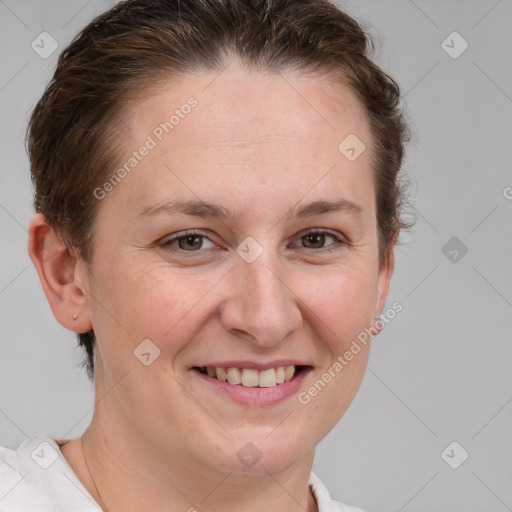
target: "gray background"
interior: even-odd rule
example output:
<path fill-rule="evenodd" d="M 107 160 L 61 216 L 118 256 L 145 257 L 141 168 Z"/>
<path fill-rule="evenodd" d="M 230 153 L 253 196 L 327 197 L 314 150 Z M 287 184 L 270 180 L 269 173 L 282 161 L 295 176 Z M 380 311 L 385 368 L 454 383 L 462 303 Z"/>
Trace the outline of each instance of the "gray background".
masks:
<path fill-rule="evenodd" d="M 512 188 L 512 2 L 508 0 L 451 1 L 403 0 L 364 0 L 339 3 L 377 37 L 377 60 L 402 86 L 415 135 L 404 168 L 412 182 L 411 190 L 417 223 L 413 231 L 403 236 L 404 245 L 397 250 L 396 268 L 387 305 L 399 300 L 405 308 L 374 341 L 368 370 L 357 397 L 338 425 L 319 445 L 313 469 L 326 484 L 334 498 L 376 512 L 407 511 L 437 511 L 494 512 L 512 510 L 512 354 L 511 331 L 512 305 L 511 238 Z M 103 0 L 33 1 L 0 0 L 0 94 L 2 150 L 0 154 L 0 222 L 2 237 L 0 276 L 0 306 L 3 337 L 0 358 L 0 445 L 14 448 L 27 437 L 40 433 L 64 437 L 80 436 L 90 420 L 94 403 L 93 389 L 80 366 L 82 354 L 76 347 L 75 335 L 61 327 L 54 319 L 26 250 L 28 222 L 32 214 L 31 187 L 23 139 L 28 114 L 52 75 L 58 53 L 88 21 L 115 3 Z M 31 42 L 45 29 L 59 42 L 59 49 L 45 60 L 31 49 Z M 467 50 L 454 60 L 440 44 L 455 30 L 470 44 Z M 470 456 L 458 469 L 452 469 L 440 455 L 453 440 L 461 445 L 448 455 L 456 463 L 464 448 Z M 460 41 L 448 39 L 453 52 L 461 48 Z M 451 237 L 457 237 L 456 245 L 443 249 Z M 462 243 L 469 251 L 461 257 Z"/>

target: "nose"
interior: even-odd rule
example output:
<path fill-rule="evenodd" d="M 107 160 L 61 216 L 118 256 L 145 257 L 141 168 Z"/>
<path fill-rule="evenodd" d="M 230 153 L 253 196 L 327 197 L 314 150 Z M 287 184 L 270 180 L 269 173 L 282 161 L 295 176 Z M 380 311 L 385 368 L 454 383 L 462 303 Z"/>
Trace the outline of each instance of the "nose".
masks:
<path fill-rule="evenodd" d="M 267 257 L 265 251 L 255 261 L 249 263 L 238 257 L 233 268 L 228 275 L 228 279 L 225 284 L 227 288 L 227 296 L 220 308 L 221 321 L 225 329 L 261 347 L 271 347 L 278 344 L 302 325 L 303 319 L 299 304 L 299 299 L 289 282 L 290 278 L 284 264 L 278 262 L 276 258 Z"/>

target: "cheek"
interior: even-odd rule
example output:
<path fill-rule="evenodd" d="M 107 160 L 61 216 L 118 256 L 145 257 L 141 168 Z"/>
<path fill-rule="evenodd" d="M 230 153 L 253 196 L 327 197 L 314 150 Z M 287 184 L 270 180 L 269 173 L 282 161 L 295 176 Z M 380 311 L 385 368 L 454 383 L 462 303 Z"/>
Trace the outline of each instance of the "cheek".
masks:
<path fill-rule="evenodd" d="M 373 319 L 373 305 L 376 299 L 375 282 L 365 274 L 354 268 L 333 275 L 330 279 L 316 279 L 317 286 L 312 285 L 313 291 L 307 304 L 310 308 L 316 348 L 317 353 L 323 354 L 320 371 L 307 384 L 304 391 L 298 397 L 299 402 L 304 409 L 303 413 L 307 415 L 316 435 L 325 436 L 341 418 L 352 402 L 362 382 L 368 361 L 371 342 L 370 326 Z"/>
<path fill-rule="evenodd" d="M 106 320 L 122 339 L 129 339 L 131 351 L 144 339 L 151 339 L 161 350 L 177 352 L 185 343 L 210 313 L 208 309 L 208 293 L 222 277 L 223 273 L 217 270 L 206 272 L 183 268 L 179 269 L 169 267 L 168 263 L 159 263 L 130 264 L 129 260 L 117 266 L 109 274 L 108 287 L 104 287 L 104 293 L 113 315 L 107 315 Z"/>
<path fill-rule="evenodd" d="M 331 340 L 330 346 L 338 350 L 342 350 L 347 342 L 361 331 L 370 326 L 373 319 L 374 306 L 377 299 L 376 276 L 372 272 L 355 265 L 344 265 L 335 270 L 329 269 L 322 273 L 318 272 L 304 280 L 300 286 L 303 291 L 304 302 L 321 321 L 317 320 L 316 324 L 323 324 L 326 332 L 331 334 L 327 337 Z"/>
<path fill-rule="evenodd" d="M 305 287 L 309 292 L 306 304 L 309 308 L 312 320 L 310 322 L 314 327 L 314 335 L 317 352 L 323 353 L 321 373 L 315 376 L 316 380 L 309 382 L 306 390 L 299 401 L 322 411 L 322 417 L 326 418 L 325 422 L 316 426 L 320 429 L 325 429 L 325 435 L 345 412 L 356 394 L 362 381 L 368 361 L 371 341 L 370 327 L 373 319 L 373 308 L 377 296 L 375 280 L 376 276 L 355 266 L 345 266 L 337 272 L 330 272 L 328 278 L 322 278 L 318 275 L 308 283 L 304 282 Z"/>

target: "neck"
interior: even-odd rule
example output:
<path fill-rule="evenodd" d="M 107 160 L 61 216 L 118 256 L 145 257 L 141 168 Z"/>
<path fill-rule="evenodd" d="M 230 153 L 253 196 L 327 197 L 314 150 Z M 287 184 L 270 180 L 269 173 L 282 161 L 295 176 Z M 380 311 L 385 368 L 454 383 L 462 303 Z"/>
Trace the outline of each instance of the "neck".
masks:
<path fill-rule="evenodd" d="M 84 461 L 91 478 L 81 481 L 98 504 L 107 512 L 133 512 L 153 508 L 172 511 L 179 511 L 206 508 L 211 512 L 223 512 L 227 509 L 234 509 L 243 512 L 255 512 L 263 509 L 292 512 L 318 512 L 316 501 L 309 487 L 309 480 L 314 452 L 298 463 L 279 473 L 271 473 L 261 464 L 245 471 L 237 467 L 229 471 L 221 471 L 202 465 L 200 460 L 192 462 L 178 446 L 148 445 L 146 439 L 137 432 L 114 430 L 97 418 L 95 412 L 95 417 L 84 434 L 85 456 Z"/>

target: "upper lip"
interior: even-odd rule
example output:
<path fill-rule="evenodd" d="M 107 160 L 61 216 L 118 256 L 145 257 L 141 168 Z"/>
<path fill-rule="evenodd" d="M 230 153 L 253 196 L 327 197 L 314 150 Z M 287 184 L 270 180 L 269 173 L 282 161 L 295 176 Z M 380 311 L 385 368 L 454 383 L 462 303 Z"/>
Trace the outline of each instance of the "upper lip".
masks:
<path fill-rule="evenodd" d="M 262 371 L 273 368 L 283 367 L 291 365 L 300 366 L 311 366 L 304 362 L 290 359 L 280 359 L 264 363 L 248 360 L 243 361 L 239 360 L 235 360 L 218 362 L 211 362 L 193 366 L 196 367 L 207 367 L 230 368 L 234 367 L 241 368 L 252 369 Z"/>

